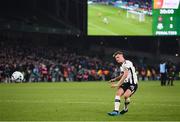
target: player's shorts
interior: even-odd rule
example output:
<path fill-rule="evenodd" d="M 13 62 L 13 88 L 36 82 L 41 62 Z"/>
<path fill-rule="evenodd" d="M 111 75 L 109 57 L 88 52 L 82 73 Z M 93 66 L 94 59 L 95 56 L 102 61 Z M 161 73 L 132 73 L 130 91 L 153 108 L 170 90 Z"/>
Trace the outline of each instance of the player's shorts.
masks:
<path fill-rule="evenodd" d="M 119 87 L 122 88 L 124 91 L 125 93 L 128 88 L 132 93 L 131 95 L 135 93 L 138 87 L 138 84 L 132 84 L 128 83 L 124 83 Z"/>

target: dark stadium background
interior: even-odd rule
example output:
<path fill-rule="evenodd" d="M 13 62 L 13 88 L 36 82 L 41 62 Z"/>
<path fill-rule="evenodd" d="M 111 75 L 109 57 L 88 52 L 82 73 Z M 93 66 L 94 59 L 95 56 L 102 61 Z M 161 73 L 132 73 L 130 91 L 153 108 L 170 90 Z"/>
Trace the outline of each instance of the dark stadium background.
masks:
<path fill-rule="evenodd" d="M 102 61 L 106 61 L 110 63 L 112 60 L 112 53 L 116 50 L 122 50 L 126 53 L 126 57 L 130 57 L 130 60 L 135 60 L 137 66 L 142 65 L 141 63 L 147 67 L 156 67 L 158 73 L 158 66 L 161 60 L 168 61 L 173 63 L 177 66 L 179 66 L 180 44 L 180 37 L 176 36 L 158 36 L 127 36 L 87 36 L 87 0 L 31 0 L 27 1 L 23 0 L 2 0 L 0 3 L 0 42 L 1 50 L 7 47 L 11 47 L 15 48 L 13 51 L 18 53 L 18 49 L 21 49 L 21 52 L 24 48 L 29 49 L 35 48 L 37 49 L 44 48 L 46 53 L 48 48 L 53 49 L 62 48 L 66 48 L 68 53 L 76 53 L 76 55 L 84 55 L 90 57 L 96 57 Z M 4 61 L 4 65 L 9 62 Z M 177 73 L 179 70 L 177 68 Z M 3 51 L 0 52 L 3 54 Z M 7 54 L 9 53 L 7 50 Z"/>
<path fill-rule="evenodd" d="M 180 121 L 180 91 L 180 36 L 116 36 L 87 36 L 87 0 L 0 0 L 0 121 Z M 111 89 L 111 84 L 107 83 L 109 79 L 119 75 L 119 67 L 113 59 L 112 54 L 118 50 L 122 50 L 127 58 L 133 62 L 138 72 L 139 82 L 138 90 L 131 98 L 131 102 L 128 113 L 122 116 L 111 117 L 106 114 L 113 109 L 115 89 Z M 171 71 L 175 71 L 175 78 L 174 85 L 161 86 L 160 81 L 159 65 L 162 61 L 167 63 Z M 25 78 L 22 84 L 11 80 L 12 73 L 17 70 L 22 72 Z M 122 110 L 124 101 L 123 96 L 120 110 Z"/>

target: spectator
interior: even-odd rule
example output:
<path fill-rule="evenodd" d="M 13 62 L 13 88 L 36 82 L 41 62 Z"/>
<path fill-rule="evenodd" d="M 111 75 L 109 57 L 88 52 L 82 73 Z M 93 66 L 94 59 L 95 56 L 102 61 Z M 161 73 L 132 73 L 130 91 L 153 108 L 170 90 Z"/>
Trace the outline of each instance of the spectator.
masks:
<path fill-rule="evenodd" d="M 144 68 L 142 68 L 141 73 L 142 81 L 144 81 L 146 77 L 146 72 Z"/>
<path fill-rule="evenodd" d="M 149 81 L 150 80 L 151 80 L 152 75 L 150 69 L 147 69 L 147 71 L 146 75 Z"/>
<path fill-rule="evenodd" d="M 165 86 L 166 85 L 167 73 L 166 75 L 167 72 L 166 67 L 166 63 L 165 62 L 161 62 L 159 66 L 160 66 L 160 70 L 161 82 L 161 86 Z"/>

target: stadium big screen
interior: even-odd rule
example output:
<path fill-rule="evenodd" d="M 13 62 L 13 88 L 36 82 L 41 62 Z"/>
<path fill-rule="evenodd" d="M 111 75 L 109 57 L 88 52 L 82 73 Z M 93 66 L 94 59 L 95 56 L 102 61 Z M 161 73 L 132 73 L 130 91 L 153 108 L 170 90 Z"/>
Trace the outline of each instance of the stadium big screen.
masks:
<path fill-rule="evenodd" d="M 154 36 L 169 35 L 171 36 L 180 35 L 180 10 L 179 3 L 180 5 L 180 0 L 88 0 L 88 35 L 115 35 L 126 36 L 130 35 L 139 36 Z"/>

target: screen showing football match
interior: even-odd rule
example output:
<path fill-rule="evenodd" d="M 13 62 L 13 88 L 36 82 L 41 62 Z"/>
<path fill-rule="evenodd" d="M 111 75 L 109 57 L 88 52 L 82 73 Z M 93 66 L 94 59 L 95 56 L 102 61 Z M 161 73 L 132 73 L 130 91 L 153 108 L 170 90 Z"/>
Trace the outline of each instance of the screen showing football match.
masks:
<path fill-rule="evenodd" d="M 105 35 L 136 36 L 164 36 L 162 35 L 169 36 L 175 36 L 180 35 L 180 0 L 88 0 L 88 35 L 93 35 L 97 36 L 98 35 Z"/>

